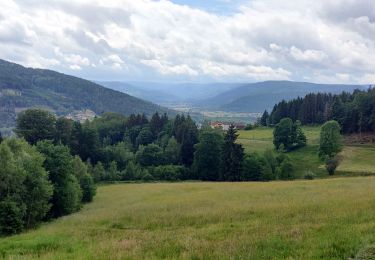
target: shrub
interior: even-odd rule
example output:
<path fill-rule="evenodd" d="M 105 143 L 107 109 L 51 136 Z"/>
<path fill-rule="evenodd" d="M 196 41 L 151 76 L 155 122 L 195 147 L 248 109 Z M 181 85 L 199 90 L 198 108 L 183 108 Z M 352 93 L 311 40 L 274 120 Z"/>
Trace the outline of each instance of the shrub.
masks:
<path fill-rule="evenodd" d="M 339 164 L 339 161 L 337 157 L 332 157 L 334 158 L 330 158 L 326 159 L 326 166 L 325 166 L 327 171 L 329 174 L 330 175 L 334 175 L 335 171 Z"/>
<path fill-rule="evenodd" d="M 290 180 L 295 178 L 294 173 L 294 167 L 290 159 L 289 158 L 285 158 L 280 164 L 276 171 L 277 173 L 278 178 L 282 180 Z"/>
<path fill-rule="evenodd" d="M 0 202 L 0 234 L 8 235 L 13 234 L 20 233 L 23 229 L 24 223 L 23 219 L 25 215 L 26 207 L 24 204 L 20 204 L 13 201 L 9 199 L 6 199 Z"/>
<path fill-rule="evenodd" d="M 150 174 L 148 170 L 144 169 L 143 173 L 142 180 L 146 182 L 153 181 L 154 179 L 154 177 Z"/>
<path fill-rule="evenodd" d="M 82 190 L 82 202 L 91 202 L 96 193 L 96 187 L 92 177 L 88 174 L 85 174 L 80 180 L 80 186 Z"/>
<path fill-rule="evenodd" d="M 164 166 L 158 166 L 153 169 L 153 177 L 156 179 L 162 180 L 173 181 L 181 180 L 183 177 L 184 167 L 175 165 L 166 165 Z"/>
<path fill-rule="evenodd" d="M 313 180 L 315 178 L 315 174 L 311 171 L 306 171 L 303 177 L 304 179 L 309 180 Z"/>
<path fill-rule="evenodd" d="M 248 131 L 249 130 L 253 130 L 254 128 L 255 127 L 251 124 L 247 124 L 244 129 L 244 130 Z"/>

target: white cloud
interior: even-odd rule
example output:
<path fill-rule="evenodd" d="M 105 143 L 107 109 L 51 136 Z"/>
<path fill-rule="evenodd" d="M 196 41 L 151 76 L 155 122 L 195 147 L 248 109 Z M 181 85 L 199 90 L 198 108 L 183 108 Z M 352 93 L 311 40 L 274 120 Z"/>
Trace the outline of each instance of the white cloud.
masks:
<path fill-rule="evenodd" d="M 175 4 L 170 1 L 135 0 L 60 0 L 42 1 L 6 0 L 0 10 L 0 57 L 31 66 L 45 67 L 69 73 L 74 70 L 76 75 L 83 75 L 96 79 L 97 75 L 106 75 L 107 79 L 120 75 L 125 80 L 162 78 L 166 80 L 178 77 L 191 79 L 202 78 L 209 80 L 253 80 L 284 79 L 341 82 L 362 82 L 366 80 L 374 80 L 371 75 L 375 75 L 375 0 L 292 0 L 288 1 L 270 0 L 259 0 L 245 1 L 237 11 L 227 14 L 204 11 L 184 5 Z"/>
<path fill-rule="evenodd" d="M 316 50 L 307 50 L 303 51 L 299 49 L 294 46 L 292 46 L 290 50 L 290 53 L 293 58 L 298 61 L 315 62 L 322 62 L 327 56 L 324 52 Z"/>

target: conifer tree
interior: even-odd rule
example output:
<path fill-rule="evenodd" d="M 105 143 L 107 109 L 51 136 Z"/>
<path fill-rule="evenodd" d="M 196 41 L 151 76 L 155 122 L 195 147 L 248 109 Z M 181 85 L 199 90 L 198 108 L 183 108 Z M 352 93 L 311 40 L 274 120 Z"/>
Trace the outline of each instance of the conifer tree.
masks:
<path fill-rule="evenodd" d="M 240 181 L 242 173 L 242 165 L 244 154 L 244 150 L 242 145 L 235 143 L 238 136 L 237 132 L 234 126 L 235 125 L 231 125 L 228 130 L 224 138 L 224 142 L 222 152 L 221 180 L 226 181 Z"/>

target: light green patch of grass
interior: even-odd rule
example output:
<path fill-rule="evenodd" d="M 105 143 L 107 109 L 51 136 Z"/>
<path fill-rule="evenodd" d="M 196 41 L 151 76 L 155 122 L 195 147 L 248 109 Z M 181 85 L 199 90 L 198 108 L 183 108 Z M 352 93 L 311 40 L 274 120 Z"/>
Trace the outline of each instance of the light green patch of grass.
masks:
<path fill-rule="evenodd" d="M 341 162 L 338 168 L 338 171 L 343 171 L 357 173 L 375 173 L 375 146 L 363 145 L 361 146 L 345 146 L 343 150 L 340 154 Z"/>
<path fill-rule="evenodd" d="M 297 177 L 303 177 L 304 174 L 309 171 L 313 172 L 317 176 L 328 176 L 321 162 L 318 157 L 318 146 L 320 130 L 320 127 L 314 126 L 304 126 L 303 129 L 308 141 L 307 146 L 293 151 L 288 153 L 288 155 L 293 161 L 295 166 L 296 172 Z M 244 148 L 246 153 L 257 152 L 261 153 L 269 149 L 274 150 L 273 139 L 273 128 L 260 127 L 253 130 L 247 131 L 239 131 L 239 135 L 238 142 L 242 144 Z"/>
<path fill-rule="evenodd" d="M 157 258 L 172 259 L 348 259 L 375 242 L 375 177 L 363 177 L 361 178 L 339 178 L 308 181 L 258 183 L 166 183 L 142 184 L 123 184 L 100 186 L 94 202 L 84 206 L 80 212 L 43 225 L 38 229 L 19 235 L 0 239 L 0 258 L 19 259 L 151 259 Z"/>

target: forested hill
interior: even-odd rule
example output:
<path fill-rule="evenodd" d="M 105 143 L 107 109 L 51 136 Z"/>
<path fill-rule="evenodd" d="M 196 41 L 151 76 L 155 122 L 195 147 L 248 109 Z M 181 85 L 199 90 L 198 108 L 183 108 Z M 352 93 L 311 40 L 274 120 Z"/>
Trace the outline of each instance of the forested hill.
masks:
<path fill-rule="evenodd" d="M 244 84 L 238 87 L 222 93 L 212 98 L 201 101 L 199 105 L 211 109 L 236 112 L 262 112 L 266 109 L 272 109 L 274 104 L 283 100 L 290 100 L 298 97 L 302 97 L 309 93 L 327 92 L 335 94 L 344 91 L 351 92 L 356 89 L 363 89 L 367 86 L 357 85 L 329 84 L 319 84 L 304 82 L 280 81 L 267 81 L 263 82 Z"/>
<path fill-rule="evenodd" d="M 5 61 L 0 59 L 0 128 L 5 127 L 13 127 L 15 124 L 16 113 L 27 108 L 36 107 L 47 109 L 52 111 L 59 115 L 66 115 L 74 111 L 89 109 L 98 114 L 105 112 L 116 112 L 128 115 L 134 113 L 143 113 L 150 115 L 157 111 L 173 113 L 172 111 L 154 104 L 111 89 L 106 88 L 90 81 L 49 70 L 27 68 L 17 64 Z"/>
<path fill-rule="evenodd" d="M 261 125 L 276 125 L 282 118 L 289 117 L 294 121 L 299 120 L 303 124 L 308 125 L 321 124 L 329 120 L 336 120 L 340 124 L 342 132 L 346 134 L 355 133 L 375 133 L 375 88 L 370 88 L 366 90 L 356 90 L 352 93 L 346 92 L 334 95 L 325 93 L 309 94 L 304 97 L 291 100 L 287 102 L 283 100 L 274 106 L 269 115 L 266 110 L 261 119 Z"/>

